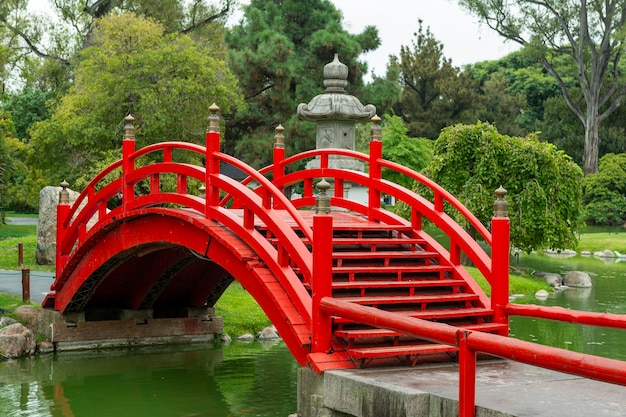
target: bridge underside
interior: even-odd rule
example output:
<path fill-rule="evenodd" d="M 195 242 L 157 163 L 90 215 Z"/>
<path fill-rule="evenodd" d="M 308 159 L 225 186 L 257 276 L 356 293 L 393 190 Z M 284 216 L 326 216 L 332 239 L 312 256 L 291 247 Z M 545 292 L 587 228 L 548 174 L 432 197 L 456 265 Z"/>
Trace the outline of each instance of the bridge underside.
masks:
<path fill-rule="evenodd" d="M 311 338 L 308 326 L 279 280 L 255 251 L 241 239 L 223 226 L 189 211 L 168 209 L 167 215 L 158 209 L 147 209 L 130 217 L 113 219 L 108 227 L 102 228 L 77 249 L 53 285 L 54 292 L 44 301 L 44 307 L 51 308 L 67 315 L 79 314 L 85 322 L 109 321 L 131 316 L 167 319 L 212 315 L 214 305 L 235 278 L 248 290 L 275 325 L 299 361 L 305 360 Z"/>

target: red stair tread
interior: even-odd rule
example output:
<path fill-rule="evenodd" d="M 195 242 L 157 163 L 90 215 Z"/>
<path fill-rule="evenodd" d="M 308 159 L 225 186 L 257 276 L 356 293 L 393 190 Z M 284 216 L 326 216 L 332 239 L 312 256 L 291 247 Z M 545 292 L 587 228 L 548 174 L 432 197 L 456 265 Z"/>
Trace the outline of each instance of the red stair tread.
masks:
<path fill-rule="evenodd" d="M 436 265 L 419 265 L 397 266 L 352 266 L 337 266 L 333 267 L 333 273 L 352 273 L 356 274 L 361 273 L 375 273 L 379 274 L 383 273 L 414 272 L 412 273 L 429 272 L 446 272 L 453 271 L 454 267 L 445 265 Z"/>
<path fill-rule="evenodd" d="M 358 304 L 373 304 L 377 305 L 382 304 L 424 303 L 435 303 L 461 301 L 469 301 L 478 300 L 479 298 L 478 294 L 464 293 L 453 293 L 451 294 L 423 295 L 403 296 L 372 296 L 350 297 L 338 297 L 337 299 Z"/>
<path fill-rule="evenodd" d="M 437 310 L 430 310 L 420 311 L 412 310 L 394 311 L 394 313 L 417 318 L 426 319 L 449 319 L 473 317 L 485 316 L 489 316 L 493 315 L 493 310 L 479 307 L 475 307 L 473 308 L 445 309 Z M 353 321 L 339 317 L 333 317 L 334 323 L 353 323 Z"/>
<path fill-rule="evenodd" d="M 373 280 L 345 281 L 333 282 L 332 287 L 335 289 L 369 288 L 391 288 L 430 287 L 464 286 L 467 283 L 463 280 L 445 279 L 418 280 Z"/>
<path fill-rule="evenodd" d="M 361 259 L 384 258 L 407 258 L 411 259 L 418 258 L 439 257 L 441 255 L 437 252 L 422 250 L 392 250 L 386 251 L 341 251 L 333 252 L 332 256 L 335 259 Z"/>
<path fill-rule="evenodd" d="M 427 354 L 440 353 L 454 352 L 459 349 L 455 346 L 436 344 L 424 344 L 422 345 L 390 346 L 384 347 L 366 347 L 352 348 L 347 350 L 348 354 L 354 358 L 377 358 L 394 356 L 405 355 Z"/>

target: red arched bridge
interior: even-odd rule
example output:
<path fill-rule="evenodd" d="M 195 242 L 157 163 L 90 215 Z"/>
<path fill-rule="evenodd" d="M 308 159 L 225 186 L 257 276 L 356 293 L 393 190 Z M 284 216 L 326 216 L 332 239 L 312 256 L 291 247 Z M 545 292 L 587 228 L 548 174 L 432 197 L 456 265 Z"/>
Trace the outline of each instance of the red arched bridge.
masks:
<path fill-rule="evenodd" d="M 88 320 L 92 312 L 114 307 L 131 310 L 153 309 L 155 317 L 179 317 L 188 308 L 213 306 L 233 279 L 239 281 L 268 315 L 298 363 L 321 372 L 328 369 L 378 364 L 412 364 L 437 354 L 460 361 L 460 416 L 473 416 L 476 354 L 481 352 L 570 373 L 626 385 L 626 365 L 622 362 L 529 343 L 508 338 L 508 315 L 525 315 L 577 323 L 625 328 L 626 321 L 621 315 L 575 312 L 562 309 L 510 304 L 508 296 L 509 260 L 509 224 L 503 190 L 499 190 L 490 231 L 455 198 L 431 180 L 399 164 L 382 159 L 381 130 L 376 116 L 372 122 L 369 154 L 342 149 L 316 149 L 285 158 L 281 126 L 276 129 L 273 164 L 259 171 L 220 151 L 218 107 L 212 105 L 205 145 L 166 141 L 135 150 L 133 119 L 128 116 L 122 144 L 122 157 L 93 179 L 71 207 L 65 189 L 58 204 L 56 278 L 43 305 L 65 314 L 84 313 Z M 432 199 L 382 178 L 382 169 L 393 170 L 423 185 Z M 491 285 L 490 299 L 460 263 L 464 253 Z M 367 166 L 366 173 L 336 168 L 328 162 L 338 157 L 359 159 Z M 390 196 L 410 209 L 409 221 L 380 206 L 382 195 Z M 449 237 L 449 246 L 445 248 L 421 228 L 425 218 Z M 487 252 L 445 210 L 458 212 L 488 246 Z M 367 189 L 367 203 L 344 198 L 349 185 Z M 219 172 L 226 165 L 244 172 L 247 178 L 240 182 Z M 320 160 L 314 169 L 295 169 L 313 158 Z M 289 199 L 284 195 L 287 188 L 300 190 L 298 197 Z M 118 193 L 123 194 L 119 206 L 110 208 Z"/>

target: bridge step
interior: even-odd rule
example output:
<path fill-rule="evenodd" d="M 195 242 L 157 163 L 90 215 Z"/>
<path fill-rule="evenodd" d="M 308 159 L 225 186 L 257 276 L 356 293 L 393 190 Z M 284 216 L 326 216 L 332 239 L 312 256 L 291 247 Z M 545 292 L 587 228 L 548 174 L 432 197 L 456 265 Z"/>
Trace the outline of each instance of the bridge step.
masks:
<path fill-rule="evenodd" d="M 452 354 L 457 352 L 458 348 L 454 346 L 435 344 L 420 344 L 416 345 L 397 346 L 377 347 L 352 348 L 347 350 L 348 354 L 354 359 L 358 361 L 360 367 L 364 367 L 370 360 L 388 358 L 397 358 L 407 365 L 414 366 L 417 362 L 420 355 L 447 354 Z"/>
<path fill-rule="evenodd" d="M 393 312 L 407 316 L 417 318 L 429 320 L 435 320 L 439 321 L 443 320 L 460 319 L 468 319 L 482 317 L 489 317 L 493 316 L 493 310 L 484 308 L 477 307 L 475 308 L 468 308 L 448 309 L 419 311 L 411 310 L 394 310 Z M 338 317 L 333 318 L 333 322 L 339 325 L 349 323 L 353 323 L 353 321 Z"/>
<path fill-rule="evenodd" d="M 478 294 L 460 293 L 453 293 L 451 294 L 423 295 L 403 296 L 373 296 L 351 297 L 339 297 L 340 300 L 358 304 L 376 306 L 394 304 L 420 304 L 422 312 L 425 308 L 426 304 L 456 302 L 471 302 L 479 299 Z"/>
<path fill-rule="evenodd" d="M 333 289 L 365 289 L 388 288 L 405 288 L 409 289 L 416 288 L 439 287 L 461 287 L 466 286 L 466 282 L 464 280 L 454 279 L 431 279 L 423 280 L 411 279 L 409 280 L 370 280 L 348 281 L 343 281 L 333 282 Z"/>

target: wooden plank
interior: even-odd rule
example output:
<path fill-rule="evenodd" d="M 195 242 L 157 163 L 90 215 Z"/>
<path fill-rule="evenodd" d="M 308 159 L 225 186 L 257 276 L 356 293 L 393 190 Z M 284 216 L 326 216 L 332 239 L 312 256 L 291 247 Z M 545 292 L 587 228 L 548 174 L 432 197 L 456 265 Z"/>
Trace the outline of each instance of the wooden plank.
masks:
<path fill-rule="evenodd" d="M 425 303 L 438 303 L 462 301 L 472 301 L 480 299 L 477 294 L 465 293 L 453 293 L 451 294 L 423 295 L 405 296 L 372 296 L 350 297 L 337 297 L 337 299 L 358 304 L 370 304 L 377 305 L 386 304 Z"/>
<path fill-rule="evenodd" d="M 442 265 L 438 265 L 419 265 L 397 266 L 337 266 L 333 267 L 333 273 L 352 273 L 356 274 L 363 273 L 403 273 L 412 272 L 419 273 L 426 272 L 424 273 L 441 272 L 450 272 L 454 270 L 453 266 Z"/>
<path fill-rule="evenodd" d="M 369 347 L 348 349 L 348 354 L 353 357 L 358 359 L 367 358 L 377 358 L 399 356 L 405 355 L 430 354 L 455 352 L 459 349 L 454 346 L 434 344 L 425 344 L 423 345 L 391 346 L 383 347 Z"/>
<path fill-rule="evenodd" d="M 484 308 L 477 307 L 475 308 L 445 309 L 437 310 L 428 310 L 422 311 L 410 310 L 394 311 L 394 313 L 417 318 L 436 320 L 454 319 L 493 316 L 493 310 Z M 333 322 L 337 324 L 352 323 L 354 321 L 338 317 L 333 317 Z"/>
<path fill-rule="evenodd" d="M 439 258 L 440 254 L 437 252 L 422 250 L 402 250 L 400 251 L 362 251 L 358 252 L 346 251 L 339 251 L 333 252 L 333 258 L 336 259 L 386 259 L 384 258 L 395 259 L 399 258 L 402 259 L 418 259 L 434 257 Z"/>
<path fill-rule="evenodd" d="M 349 289 L 372 288 L 411 288 L 434 287 L 446 287 L 465 286 L 466 284 L 465 280 L 445 279 L 411 280 L 395 280 L 364 280 L 333 282 L 333 289 Z"/>

